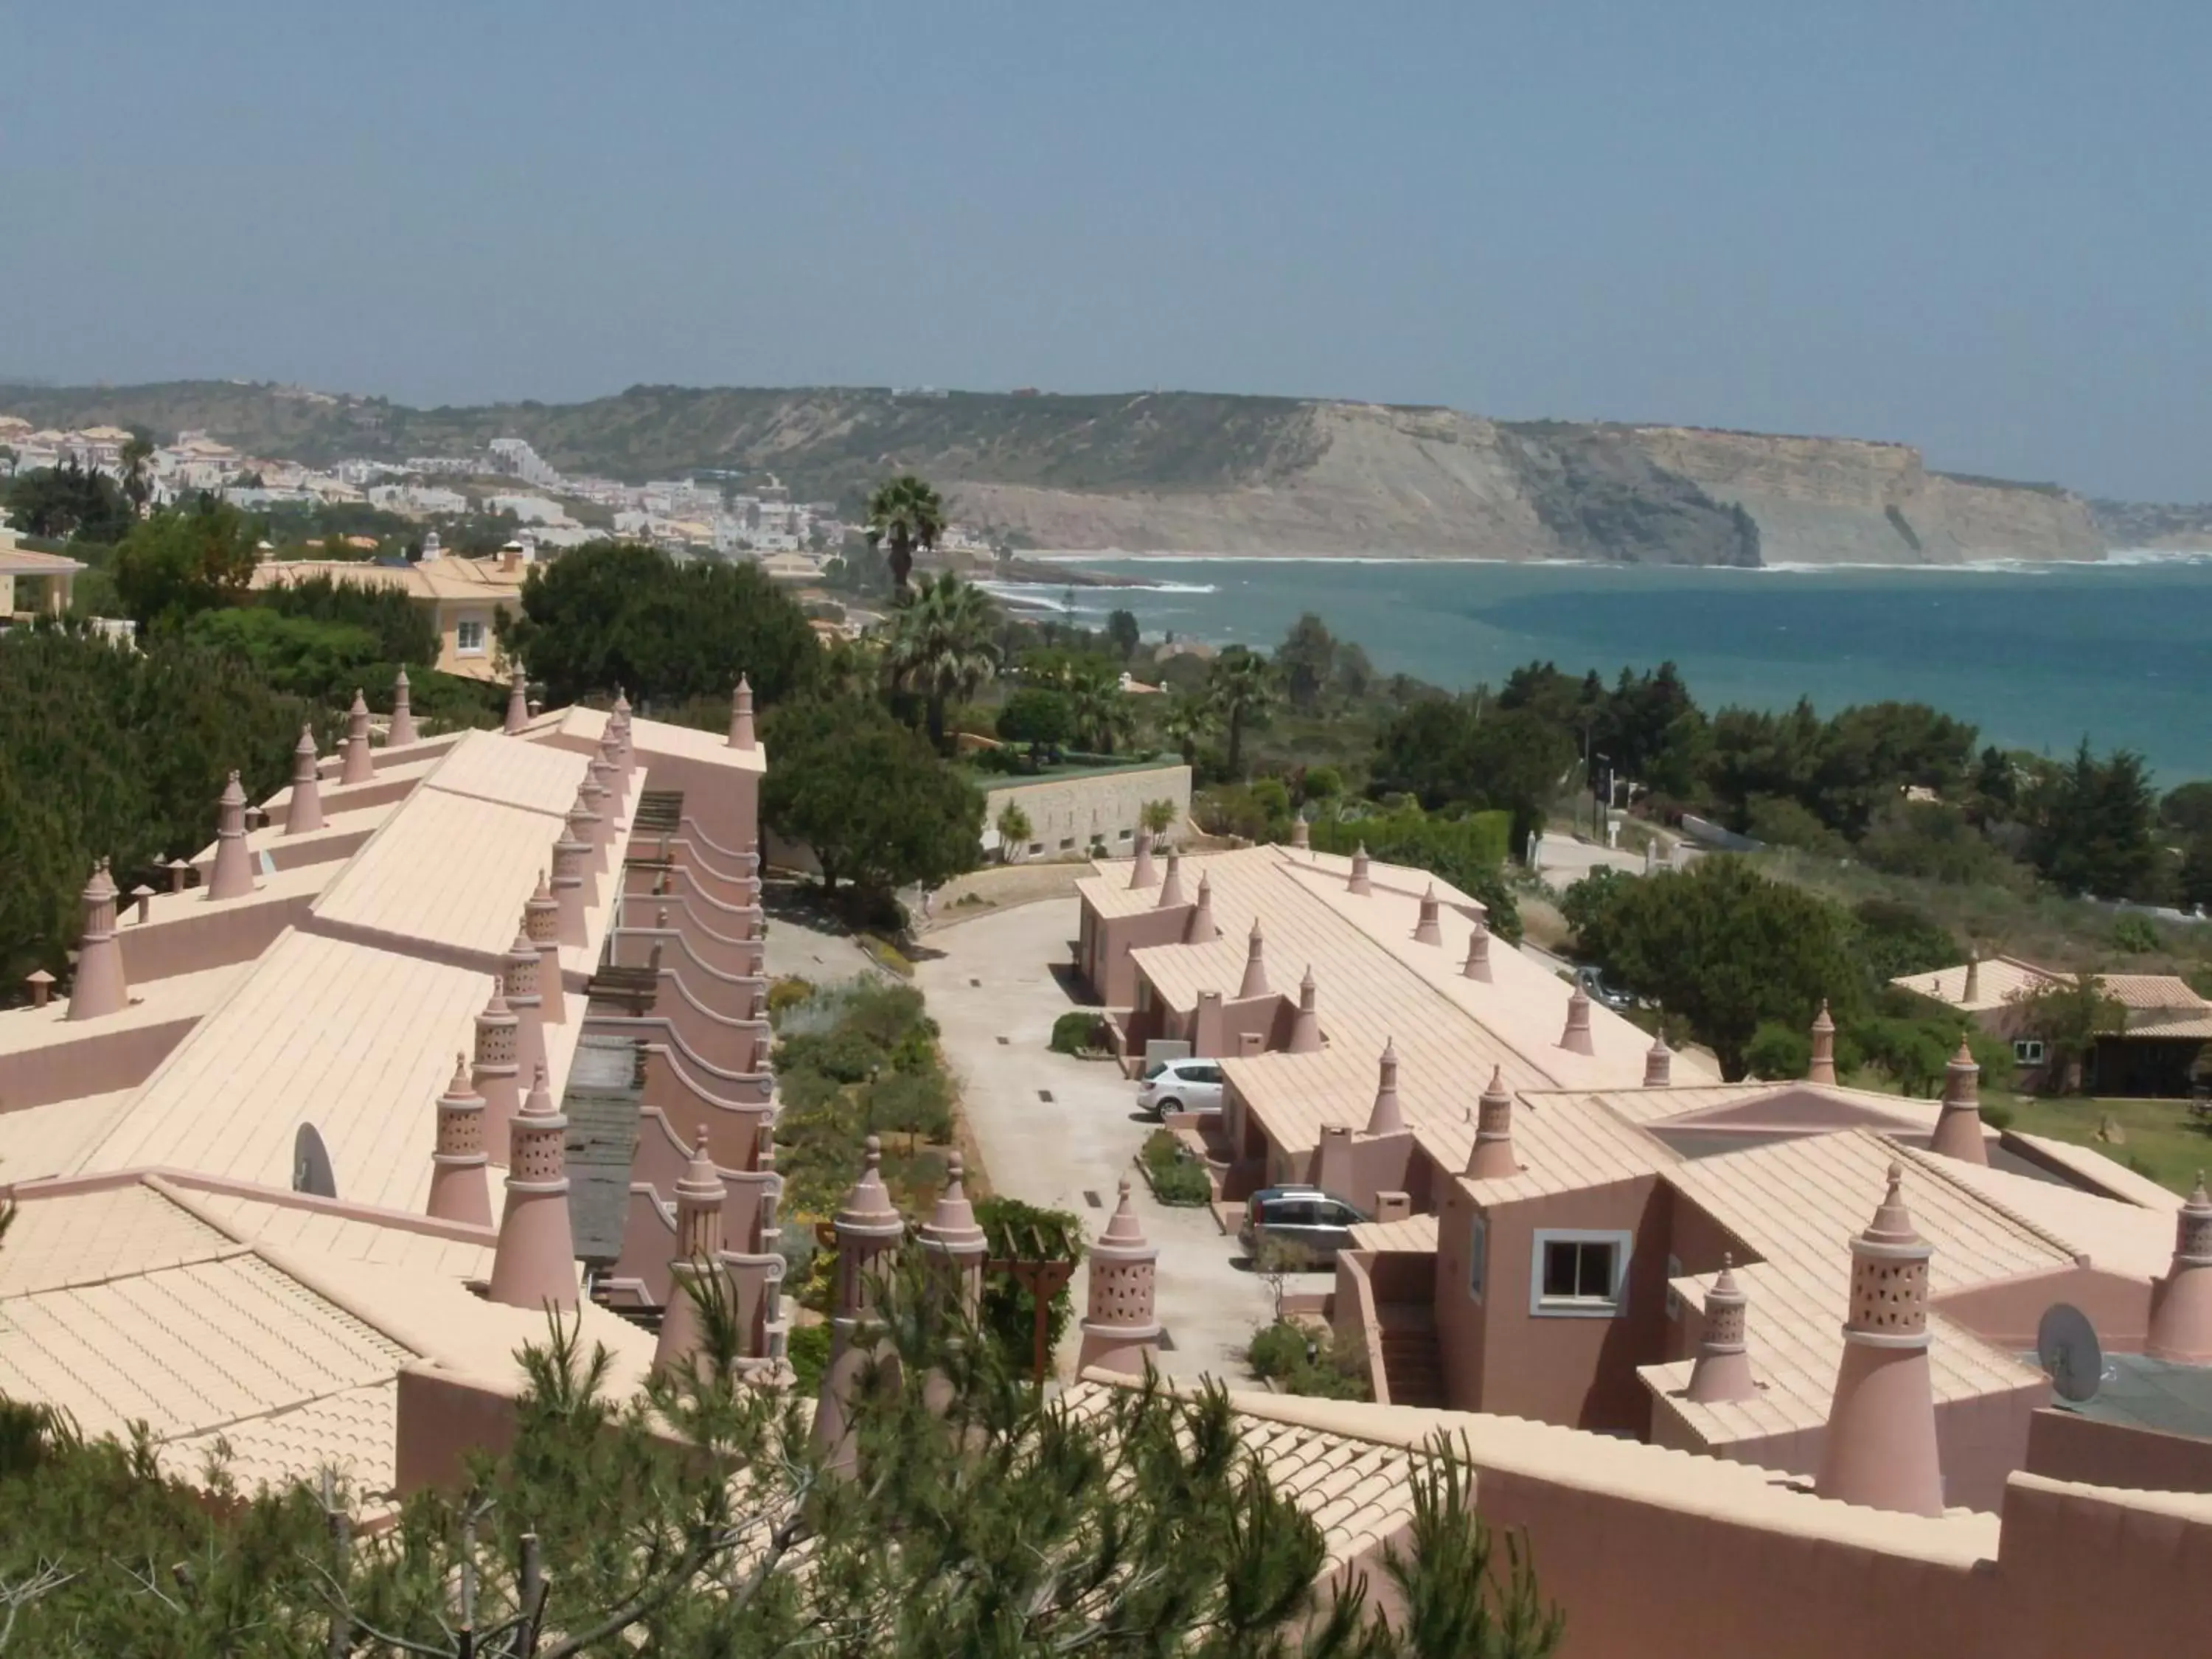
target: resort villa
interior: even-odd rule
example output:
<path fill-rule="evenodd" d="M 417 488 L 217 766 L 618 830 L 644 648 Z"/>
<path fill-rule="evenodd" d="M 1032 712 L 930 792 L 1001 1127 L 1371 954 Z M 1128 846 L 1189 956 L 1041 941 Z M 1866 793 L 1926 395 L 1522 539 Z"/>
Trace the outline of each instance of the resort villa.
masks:
<path fill-rule="evenodd" d="M 438 671 L 477 680 L 499 680 L 507 672 L 496 643 L 495 623 L 498 614 L 517 615 L 524 579 L 536 556 L 529 531 L 497 554 L 476 557 L 444 552 L 434 530 L 426 535 L 418 561 L 404 565 L 338 560 L 267 560 L 256 566 L 252 580 L 257 589 L 320 579 L 401 591 L 429 616 L 440 639 Z"/>
<path fill-rule="evenodd" d="M 1446 1436 L 1473 1470 L 1476 1508 L 1527 1548 L 1567 1618 L 1566 1656 L 1969 1656 L 2197 1651 L 2212 1622 L 2212 1198 L 2168 1194 L 2093 1152 L 1984 1127 L 1964 1058 L 1939 1103 L 1838 1088 L 1823 1025 L 1807 1079 L 1729 1085 L 1492 935 L 1480 902 L 1418 872 L 1291 847 L 1158 857 L 1143 834 L 1082 882 L 1079 957 L 1133 1063 L 1157 1043 L 1222 1060 L 1226 1109 L 1177 1127 L 1207 1163 L 1225 1220 L 1263 1183 L 1313 1182 L 1367 1215 L 1328 1280 L 1290 1299 L 1369 1356 L 1371 1404 L 1239 1392 L 1231 1401 L 1242 1443 L 1322 1534 L 1325 1581 L 1356 1581 L 1395 1611 L 1383 1554 L 1408 1539 L 1415 1466 Z M 618 1392 L 696 1352 L 692 1281 L 714 1275 L 736 1310 L 748 1380 L 789 1387 L 756 814 L 766 757 L 741 684 L 726 734 L 666 726 L 615 708 L 532 711 L 518 676 L 502 731 L 422 735 L 399 684 L 386 742 L 358 701 L 338 754 L 301 738 L 291 784 L 254 806 L 233 779 L 213 842 L 130 893 L 93 869 L 70 983 L 34 975 L 28 1004 L 0 1012 L 0 1178 L 18 1216 L 0 1256 L 0 1395 L 65 1406 L 90 1434 L 146 1424 L 164 1469 L 196 1482 L 219 1460 L 244 1487 L 337 1470 L 369 1514 L 506 1444 L 524 1381 L 514 1356 L 560 1308 L 610 1352 Z M 922 1251 L 939 1293 L 975 1303 L 991 1254 L 957 1161 L 926 1217 L 893 1206 L 872 1143 L 833 1221 L 832 1344 L 811 1432 L 842 1463 L 883 1270 L 900 1251 Z M 1169 1340 L 1154 1302 L 1161 1258 L 1126 1180 L 1087 1246 L 1070 1413 L 1104 1412 Z M 2112 1378 L 2095 1400 L 2058 1401 L 2033 1354 L 2045 1309 L 2077 1307 L 2105 1339 Z"/>
<path fill-rule="evenodd" d="M 1290 1298 L 1367 1358 L 1376 1405 L 1284 1401 L 1265 1409 L 1342 1433 L 1461 1434 L 1475 1454 L 1479 1492 L 1525 1494 L 1547 1587 L 1560 1562 L 1589 1589 L 1569 1601 L 1572 1652 L 1761 1653 L 2063 1650 L 2055 1630 L 2078 1630 L 2090 1651 L 2126 1651 L 2120 1628 L 2203 1632 L 2212 1616 L 2212 1197 L 2179 1198 L 2089 1150 L 1986 1127 L 1978 1111 L 1976 1067 L 1962 1047 L 1937 1102 L 1838 1087 L 1825 1010 L 1814 1026 L 1812 1074 L 1800 1081 L 1724 1083 L 1490 933 L 1481 904 L 1421 872 L 1288 845 L 1164 860 L 1143 843 L 1083 880 L 1077 956 L 1132 1069 L 1149 1053 L 1219 1057 L 1224 1108 L 1175 1125 L 1211 1174 L 1224 1233 L 1261 1187 L 1310 1185 L 1361 1212 L 1328 1290 Z M 2156 1558 L 2125 1568 L 2161 1607 L 2128 1609 L 2069 1564 L 2063 1585 L 2012 1572 L 2015 1552 L 2057 1528 L 2118 1572 L 2111 1540 L 2157 1534 Z M 2106 1352 L 2104 1389 L 2088 1401 L 2059 1399 L 2037 1357 L 2040 1322 L 2061 1304 L 2086 1315 Z M 1910 1637 L 1884 1621 L 1885 1583 L 1917 1609 Z M 1723 1620 L 1669 1575 L 1686 1572 L 1730 1606 Z M 1855 1611 L 1825 1599 L 1831 1579 L 1866 1600 Z M 1684 1622 L 1663 1636 L 1652 1617 L 1662 1606 Z"/>

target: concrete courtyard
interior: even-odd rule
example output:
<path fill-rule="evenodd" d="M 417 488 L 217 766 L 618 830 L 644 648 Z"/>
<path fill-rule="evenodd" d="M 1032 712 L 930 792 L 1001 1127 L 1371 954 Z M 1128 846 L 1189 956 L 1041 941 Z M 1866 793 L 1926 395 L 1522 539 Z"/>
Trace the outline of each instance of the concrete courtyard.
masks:
<path fill-rule="evenodd" d="M 995 1190 L 1030 1203 L 1073 1212 L 1094 1239 L 1110 1218 L 1121 1178 L 1133 1181 L 1133 1203 L 1148 1239 L 1158 1247 L 1157 1311 L 1169 1339 L 1162 1369 L 1178 1380 L 1211 1375 L 1235 1386 L 1254 1386 L 1240 1357 L 1251 1333 L 1273 1316 L 1268 1289 L 1258 1276 L 1231 1263 L 1240 1252 L 1205 1207 L 1171 1208 L 1157 1204 L 1134 1166 L 1135 1153 L 1155 1125 L 1136 1115 L 1133 1085 L 1112 1064 L 1054 1054 L 1046 1047 L 1054 1019 L 1082 1004 L 1054 969 L 1066 970 L 1078 925 L 1078 901 L 1067 896 L 988 913 L 931 932 L 916 975 L 961 1087 L 968 1121 Z M 1072 1329 L 1061 1363 L 1071 1363 L 1075 1336 Z M 1294 1283 L 1304 1289 L 1322 1281 L 1304 1274 Z M 1079 1314 L 1084 1280 L 1079 1273 L 1074 1286 Z"/>

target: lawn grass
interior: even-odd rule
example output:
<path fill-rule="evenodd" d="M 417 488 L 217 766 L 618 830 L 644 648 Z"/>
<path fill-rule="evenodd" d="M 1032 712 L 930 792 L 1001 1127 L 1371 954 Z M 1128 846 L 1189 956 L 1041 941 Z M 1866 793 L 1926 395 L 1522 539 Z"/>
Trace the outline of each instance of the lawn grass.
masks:
<path fill-rule="evenodd" d="M 2192 1120 L 2185 1101 L 2168 1099 L 2126 1099 L 2023 1097 L 2003 1102 L 2012 1114 L 2010 1127 L 2021 1132 L 2078 1144 L 2099 1151 L 2175 1192 L 2185 1194 L 2192 1187 L 2197 1170 L 2212 1166 L 2212 1124 Z M 2097 1139 L 2098 1128 L 2108 1115 L 2118 1122 L 2125 1140 L 2115 1146 Z"/>

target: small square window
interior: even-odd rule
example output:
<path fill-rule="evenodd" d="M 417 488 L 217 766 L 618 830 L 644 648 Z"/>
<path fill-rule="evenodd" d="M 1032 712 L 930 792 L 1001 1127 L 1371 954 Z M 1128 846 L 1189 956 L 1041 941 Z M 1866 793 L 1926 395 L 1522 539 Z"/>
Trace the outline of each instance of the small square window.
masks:
<path fill-rule="evenodd" d="M 2045 1042 L 2039 1039 L 2016 1039 L 2013 1045 L 2016 1063 L 2026 1066 L 2039 1066 L 2045 1062 Z"/>
<path fill-rule="evenodd" d="M 1060 839 L 1059 842 L 1059 849 L 1063 851 L 1072 849 L 1075 844 L 1073 837 Z"/>
<path fill-rule="evenodd" d="M 482 654 L 485 647 L 486 626 L 481 620 L 465 619 L 457 623 L 455 637 L 457 652 L 465 654 Z"/>
<path fill-rule="evenodd" d="M 1131 830 L 1124 829 L 1118 833 L 1118 839 L 1122 842 L 1129 842 L 1133 840 L 1133 833 Z"/>
<path fill-rule="evenodd" d="M 1533 1239 L 1531 1313 L 1538 1316 L 1613 1317 L 1621 1311 L 1632 1237 L 1627 1232 L 1538 1230 Z"/>

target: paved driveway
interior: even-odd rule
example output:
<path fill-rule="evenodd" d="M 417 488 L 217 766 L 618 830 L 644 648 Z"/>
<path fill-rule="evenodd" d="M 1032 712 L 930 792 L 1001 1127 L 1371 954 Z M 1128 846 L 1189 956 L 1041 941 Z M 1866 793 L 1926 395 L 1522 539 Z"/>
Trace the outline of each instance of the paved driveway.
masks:
<path fill-rule="evenodd" d="M 1001 910 L 932 932 L 926 945 L 944 955 L 918 963 L 917 980 L 941 1029 L 945 1052 L 960 1079 L 966 1113 L 994 1189 L 1029 1202 L 1075 1212 L 1095 1239 L 1112 1213 L 1119 1179 L 1133 1178 L 1133 1202 L 1149 1240 L 1159 1247 L 1156 1309 L 1173 1346 L 1160 1357 L 1164 1370 L 1178 1379 L 1211 1374 L 1237 1386 L 1252 1386 L 1240 1354 L 1252 1331 L 1272 1317 L 1268 1292 L 1255 1275 L 1231 1266 L 1236 1243 L 1222 1236 L 1207 1209 L 1160 1206 L 1132 1165 L 1152 1124 L 1135 1115 L 1133 1085 L 1109 1063 L 1077 1060 L 1046 1048 L 1054 1020 L 1079 1004 L 1053 970 L 1071 963 L 1079 905 L 1067 897 Z M 1073 1363 L 1073 1329 L 1061 1364 Z M 1079 1274 L 1075 1289 L 1079 1312 L 1084 1286 Z"/>

